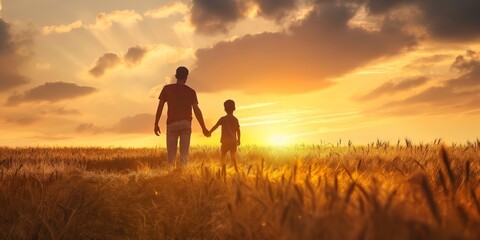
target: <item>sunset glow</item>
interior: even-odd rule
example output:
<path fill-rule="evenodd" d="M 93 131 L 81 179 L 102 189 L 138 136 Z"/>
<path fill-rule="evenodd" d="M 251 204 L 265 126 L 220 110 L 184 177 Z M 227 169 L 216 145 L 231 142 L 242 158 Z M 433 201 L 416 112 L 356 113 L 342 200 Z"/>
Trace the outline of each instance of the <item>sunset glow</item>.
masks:
<path fill-rule="evenodd" d="M 160 138 L 153 134 L 154 115 L 160 91 L 165 84 L 175 82 L 175 69 L 181 65 L 191 69 L 187 84 L 197 91 L 198 98 L 208 129 L 224 114 L 223 101 L 234 99 L 238 106 L 234 114 L 239 120 L 244 144 L 277 145 L 346 141 L 366 143 L 380 139 L 390 141 L 407 138 L 423 143 L 440 137 L 447 142 L 462 142 L 476 139 L 480 129 L 480 93 L 480 37 L 478 14 L 469 15 L 478 5 L 472 1 L 453 7 L 436 8 L 435 1 L 400 1 L 396 4 L 370 1 L 320 1 L 300 0 L 269 4 L 259 1 L 225 1 L 220 4 L 209 4 L 209 0 L 161 1 L 148 0 L 135 2 L 123 0 L 113 2 L 81 1 L 0 0 L 0 146 L 165 146 L 166 116 L 162 116 Z M 202 136 L 198 123 L 193 119 L 192 145 L 219 145 L 220 135 L 216 133 L 209 139 Z"/>
<path fill-rule="evenodd" d="M 291 144 L 293 143 L 291 137 L 279 135 L 275 136 L 272 136 L 270 139 L 270 143 L 273 145 L 286 145 Z"/>

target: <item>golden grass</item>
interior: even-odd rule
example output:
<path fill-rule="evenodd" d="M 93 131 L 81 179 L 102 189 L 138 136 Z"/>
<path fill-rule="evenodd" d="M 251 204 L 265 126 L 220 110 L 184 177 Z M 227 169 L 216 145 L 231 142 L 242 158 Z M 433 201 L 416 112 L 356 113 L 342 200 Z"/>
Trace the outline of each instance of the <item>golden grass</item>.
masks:
<path fill-rule="evenodd" d="M 217 148 L 197 147 L 192 149 L 190 163 L 183 170 L 174 170 L 165 165 L 165 149 L 39 148 L 0 148 L 0 239 L 453 239 L 480 239 L 480 162 L 480 142 L 446 146 L 437 141 L 431 144 L 414 145 L 410 143 L 393 145 L 378 141 L 365 146 L 355 146 L 349 142 L 347 146 L 330 146 L 306 145 L 278 148 L 249 146 L 241 148 L 238 157 L 238 174 L 230 163 L 226 175 L 221 174 L 220 157 Z"/>

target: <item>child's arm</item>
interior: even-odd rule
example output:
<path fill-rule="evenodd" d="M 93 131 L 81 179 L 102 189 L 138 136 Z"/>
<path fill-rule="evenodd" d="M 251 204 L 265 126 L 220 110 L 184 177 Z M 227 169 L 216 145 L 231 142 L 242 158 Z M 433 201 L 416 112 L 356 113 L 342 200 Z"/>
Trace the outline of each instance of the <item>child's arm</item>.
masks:
<path fill-rule="evenodd" d="M 211 130 L 208 132 L 213 133 L 220 125 L 220 120 L 218 120 L 215 126 L 213 126 Z"/>
<path fill-rule="evenodd" d="M 241 143 L 240 139 L 241 137 L 241 135 L 240 128 L 238 128 L 237 133 L 237 140 L 238 138 L 237 143 L 238 147 Z"/>

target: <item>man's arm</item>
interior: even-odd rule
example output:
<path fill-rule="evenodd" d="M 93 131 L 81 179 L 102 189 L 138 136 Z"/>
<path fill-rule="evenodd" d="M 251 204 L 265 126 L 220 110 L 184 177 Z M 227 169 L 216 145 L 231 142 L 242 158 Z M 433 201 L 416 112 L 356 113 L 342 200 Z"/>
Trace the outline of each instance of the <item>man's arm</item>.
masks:
<path fill-rule="evenodd" d="M 210 134 L 205 125 L 202 113 L 198 105 L 199 104 L 194 104 L 192 105 L 195 116 L 201 127 L 204 135 L 207 137 L 210 137 L 211 134 Z"/>
<path fill-rule="evenodd" d="M 161 131 L 160 132 L 159 121 L 162 114 L 165 102 L 165 100 L 160 100 L 158 105 L 155 119 L 154 128 L 154 133 L 158 136 L 160 135 Z"/>
<path fill-rule="evenodd" d="M 237 138 L 238 136 L 237 141 L 237 142 L 238 147 L 241 143 L 240 139 L 241 137 L 241 135 L 240 128 L 238 128 L 237 133 Z"/>

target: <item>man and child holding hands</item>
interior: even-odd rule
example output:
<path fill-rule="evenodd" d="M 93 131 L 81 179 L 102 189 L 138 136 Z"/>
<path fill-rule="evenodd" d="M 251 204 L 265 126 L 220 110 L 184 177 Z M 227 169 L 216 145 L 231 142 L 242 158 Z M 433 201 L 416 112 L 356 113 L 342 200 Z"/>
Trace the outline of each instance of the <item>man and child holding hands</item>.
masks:
<path fill-rule="evenodd" d="M 159 97 L 159 104 L 157 109 L 154 127 L 154 132 L 158 137 L 161 133 L 159 125 L 159 121 L 162 114 L 165 103 L 168 105 L 166 142 L 167 148 L 167 159 L 169 164 L 173 164 L 175 160 L 178 144 L 180 148 L 180 163 L 184 166 L 187 162 L 190 144 L 192 113 L 192 109 L 202 129 L 203 133 L 206 137 L 210 137 L 212 133 L 221 125 L 221 153 L 222 173 L 225 173 L 226 169 L 225 157 L 229 151 L 236 170 L 237 170 L 235 154 L 236 154 L 237 146 L 240 145 L 240 128 L 238 119 L 232 114 L 235 110 L 235 103 L 232 99 L 224 101 L 225 116 L 221 117 L 212 129 L 208 130 L 205 125 L 202 113 L 199 107 L 196 92 L 185 84 L 189 73 L 187 67 L 178 67 L 175 75 L 177 82 L 173 84 L 166 85 L 162 90 Z"/>

